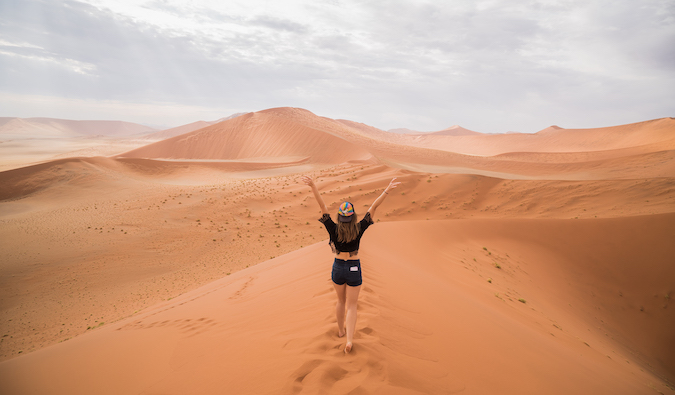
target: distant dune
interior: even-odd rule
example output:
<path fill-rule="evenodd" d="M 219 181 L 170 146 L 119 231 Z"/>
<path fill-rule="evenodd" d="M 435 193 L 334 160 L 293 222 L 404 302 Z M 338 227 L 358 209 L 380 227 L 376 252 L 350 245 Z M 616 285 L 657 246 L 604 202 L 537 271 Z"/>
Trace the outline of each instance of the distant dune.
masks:
<path fill-rule="evenodd" d="M 242 115 L 247 113 L 237 113 L 230 116 L 222 118 L 216 121 L 206 122 L 208 121 L 199 121 L 160 131 L 152 133 L 143 137 L 143 139 L 150 140 L 162 140 L 180 135 L 204 128 L 211 125 L 231 119 L 235 118 Z"/>
<path fill-rule="evenodd" d="M 143 136 L 143 139 L 149 140 L 153 141 L 162 140 L 180 135 L 204 128 L 213 124 L 213 122 L 199 121 L 191 123 L 172 128 L 159 131 Z"/>
<path fill-rule="evenodd" d="M 271 160 L 278 163 L 306 158 L 307 163 L 339 163 L 351 160 L 365 160 L 372 158 L 386 164 L 410 170 L 443 173 L 471 173 L 510 178 L 603 178 L 612 173 L 619 175 L 614 169 L 625 165 L 620 161 L 610 161 L 620 158 L 627 158 L 675 149 L 675 120 L 668 118 L 628 125 L 606 128 L 569 130 L 556 127 L 550 127 L 536 134 L 517 134 L 485 135 L 455 126 L 439 132 L 422 134 L 397 134 L 383 131 L 361 123 L 345 120 L 334 120 L 317 116 L 306 110 L 287 108 L 277 108 L 249 114 L 121 154 L 118 157 L 182 160 Z M 672 163 L 660 162 L 653 170 L 660 175 L 672 170 Z"/>
<path fill-rule="evenodd" d="M 476 135 L 481 135 L 481 133 L 469 130 L 457 125 L 455 125 L 448 128 L 444 129 L 440 131 L 428 133 L 431 135 L 448 136 L 453 136 Z"/>
<path fill-rule="evenodd" d="M 113 153 L 98 157 L 69 156 L 32 163 L 21 162 L 21 154 L 31 155 L 53 141 L 84 140 L 87 127 L 12 119 L 0 119 L 0 130 L 37 130 L 68 137 L 33 139 L 30 146 L 6 138 L 0 143 L 1 165 L 15 159 L 14 168 L 0 172 L 0 314 L 4 326 L 0 346 L 0 394 L 194 394 L 448 394 L 668 394 L 675 388 L 675 320 L 673 300 L 675 293 L 675 119 L 666 118 L 606 128 L 566 129 L 554 125 L 534 134 L 479 134 L 456 126 L 435 133 L 397 134 L 354 121 L 328 119 L 299 108 L 267 109 L 214 123 L 198 122 L 157 133 L 154 141 L 110 137 L 111 145 L 85 148 Z M 365 281 L 360 292 L 354 350 L 344 354 L 345 339 L 338 337 L 334 310 L 336 297 L 330 278 L 332 255 L 314 196 L 299 176 L 312 175 L 331 215 L 348 199 L 360 218 L 395 176 L 401 183 L 377 210 L 359 251 Z M 132 133 L 106 124 L 110 133 Z"/>
<path fill-rule="evenodd" d="M 458 125 L 455 125 L 439 131 L 433 132 L 422 132 L 409 129 L 405 128 L 401 128 L 391 129 L 387 131 L 390 133 L 400 134 L 421 135 L 447 135 L 451 136 L 474 135 L 480 135 L 481 133 L 469 130 Z"/>
<path fill-rule="evenodd" d="M 0 171 L 7 170 L 51 160 L 73 157 L 111 156 L 140 147 L 152 142 L 190 132 L 243 114 L 239 113 L 211 122 L 200 121 L 170 129 L 160 131 L 141 125 L 117 121 L 79 121 L 44 118 L 0 118 Z"/>
<path fill-rule="evenodd" d="M 78 120 L 69 120 L 49 118 L 0 118 L 0 138 L 8 136 L 19 137 L 65 137 L 88 136 L 102 135 L 110 137 L 128 137 L 137 136 L 157 130 L 150 127 L 133 123 L 120 121 Z"/>
<path fill-rule="evenodd" d="M 675 145 L 675 137 L 672 132 L 675 127 L 675 120 L 670 117 L 633 124 L 605 128 L 585 129 L 565 129 L 553 126 L 534 134 L 525 134 L 521 133 L 488 135 L 479 134 L 454 136 L 438 134 L 414 136 L 402 135 L 405 143 L 419 147 L 441 150 L 471 155 L 490 156 L 515 152 L 595 152 L 631 148 L 656 144 L 661 144 L 664 149 L 672 149 Z"/>
<path fill-rule="evenodd" d="M 313 163 L 340 163 L 351 160 L 366 160 L 371 156 L 367 151 L 333 132 L 336 127 L 342 127 L 336 121 L 317 117 L 305 110 L 287 109 L 274 109 L 240 116 L 196 131 L 158 142 L 118 155 L 127 158 L 178 159 L 218 160 L 264 159 L 271 158 L 306 158 Z M 303 117 L 311 118 L 311 122 L 302 122 Z M 284 114 L 289 112 L 295 116 L 288 117 Z"/>

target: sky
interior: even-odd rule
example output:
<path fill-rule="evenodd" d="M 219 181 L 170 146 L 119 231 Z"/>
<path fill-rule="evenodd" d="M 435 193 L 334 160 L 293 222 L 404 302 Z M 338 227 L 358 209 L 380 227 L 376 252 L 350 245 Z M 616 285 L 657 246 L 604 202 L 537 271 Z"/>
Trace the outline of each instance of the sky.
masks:
<path fill-rule="evenodd" d="M 41 117 L 120 120 L 160 127 L 172 127 L 200 120 L 212 121 L 231 114 L 284 106 L 304 108 L 318 115 L 361 122 L 384 130 L 404 128 L 420 131 L 437 131 L 456 124 L 483 133 L 523 132 L 532 133 L 553 125 L 568 128 L 603 127 L 675 116 L 675 0 L 466 1 L 380 0 L 269 1 L 187 0 L 0 0 L 0 117 Z"/>

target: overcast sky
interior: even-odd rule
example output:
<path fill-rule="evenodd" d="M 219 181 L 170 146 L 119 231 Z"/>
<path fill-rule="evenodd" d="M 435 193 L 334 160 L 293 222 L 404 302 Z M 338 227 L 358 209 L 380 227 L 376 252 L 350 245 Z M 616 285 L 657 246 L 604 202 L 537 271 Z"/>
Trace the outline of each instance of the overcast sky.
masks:
<path fill-rule="evenodd" d="M 78 1 L 0 0 L 0 116 L 35 117 L 39 116 L 72 119 L 114 119 L 169 127 L 200 120 L 213 120 L 235 113 L 283 106 L 302 107 L 318 115 L 362 122 L 385 130 L 402 127 L 423 131 L 439 130 L 456 124 L 481 132 L 535 132 L 553 124 L 567 128 L 610 126 L 675 115 L 675 0 L 542 1 L 394 1 L 176 0 L 94 0 Z"/>

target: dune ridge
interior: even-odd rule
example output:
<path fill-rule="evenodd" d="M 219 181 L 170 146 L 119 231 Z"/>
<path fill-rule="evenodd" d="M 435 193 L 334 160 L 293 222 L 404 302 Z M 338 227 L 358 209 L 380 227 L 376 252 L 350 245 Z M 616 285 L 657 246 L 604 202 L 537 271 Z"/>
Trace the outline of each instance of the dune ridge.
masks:
<path fill-rule="evenodd" d="M 558 127 L 551 127 L 534 134 L 515 133 L 511 134 L 479 135 L 469 135 L 451 136 L 428 134 L 417 136 L 397 135 L 408 144 L 423 148 L 432 148 L 472 155 L 491 156 L 513 152 L 568 153 L 606 151 L 632 148 L 645 145 L 664 144 L 663 149 L 672 149 L 674 137 L 672 131 L 675 126 L 675 120 L 671 118 L 664 118 L 654 120 L 619 126 L 589 129 L 566 129 Z"/>
<path fill-rule="evenodd" d="M 460 131 L 459 135 L 449 135 L 444 132 L 410 135 L 391 133 L 360 123 L 346 120 L 334 120 L 317 116 L 306 110 L 290 108 L 276 108 L 249 114 L 235 122 L 231 120 L 203 130 L 146 146 L 118 156 L 152 159 L 235 159 L 292 155 L 307 157 L 310 163 L 335 164 L 350 160 L 375 160 L 388 165 L 417 171 L 455 174 L 470 173 L 517 179 L 529 178 L 570 180 L 579 178 L 598 179 L 624 177 L 624 163 L 642 161 L 655 172 L 650 176 L 664 176 L 673 170 L 671 164 L 662 161 L 652 164 L 655 153 L 660 152 L 667 156 L 675 149 L 675 120 L 668 118 L 607 128 L 569 130 L 555 127 L 533 135 L 520 134 L 484 135 L 453 126 L 445 131 Z M 265 144 L 251 143 L 264 140 Z"/>

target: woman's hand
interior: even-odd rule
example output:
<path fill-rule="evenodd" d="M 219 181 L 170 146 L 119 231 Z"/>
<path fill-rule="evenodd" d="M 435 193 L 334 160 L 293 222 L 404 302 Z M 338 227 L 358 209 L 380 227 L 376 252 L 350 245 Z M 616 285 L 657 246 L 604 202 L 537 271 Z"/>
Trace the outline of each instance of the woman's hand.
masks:
<path fill-rule="evenodd" d="M 400 186 L 401 182 L 395 182 L 396 178 L 396 177 L 392 179 L 387 187 L 386 187 L 384 192 L 388 193 L 389 191 L 390 190 L 396 188 L 399 184 Z"/>
<path fill-rule="evenodd" d="M 372 218 L 375 214 L 376 210 L 383 201 L 384 201 L 389 190 L 396 188 L 397 186 L 401 184 L 401 182 L 395 182 L 396 178 L 393 178 L 383 192 L 373 203 L 370 207 L 368 211 L 369 212 Z"/>
<path fill-rule="evenodd" d="M 313 193 L 321 209 L 323 214 L 327 214 L 329 212 L 328 211 L 327 207 L 312 178 L 308 176 L 302 176 L 301 179 L 304 183 L 311 187 Z"/>

